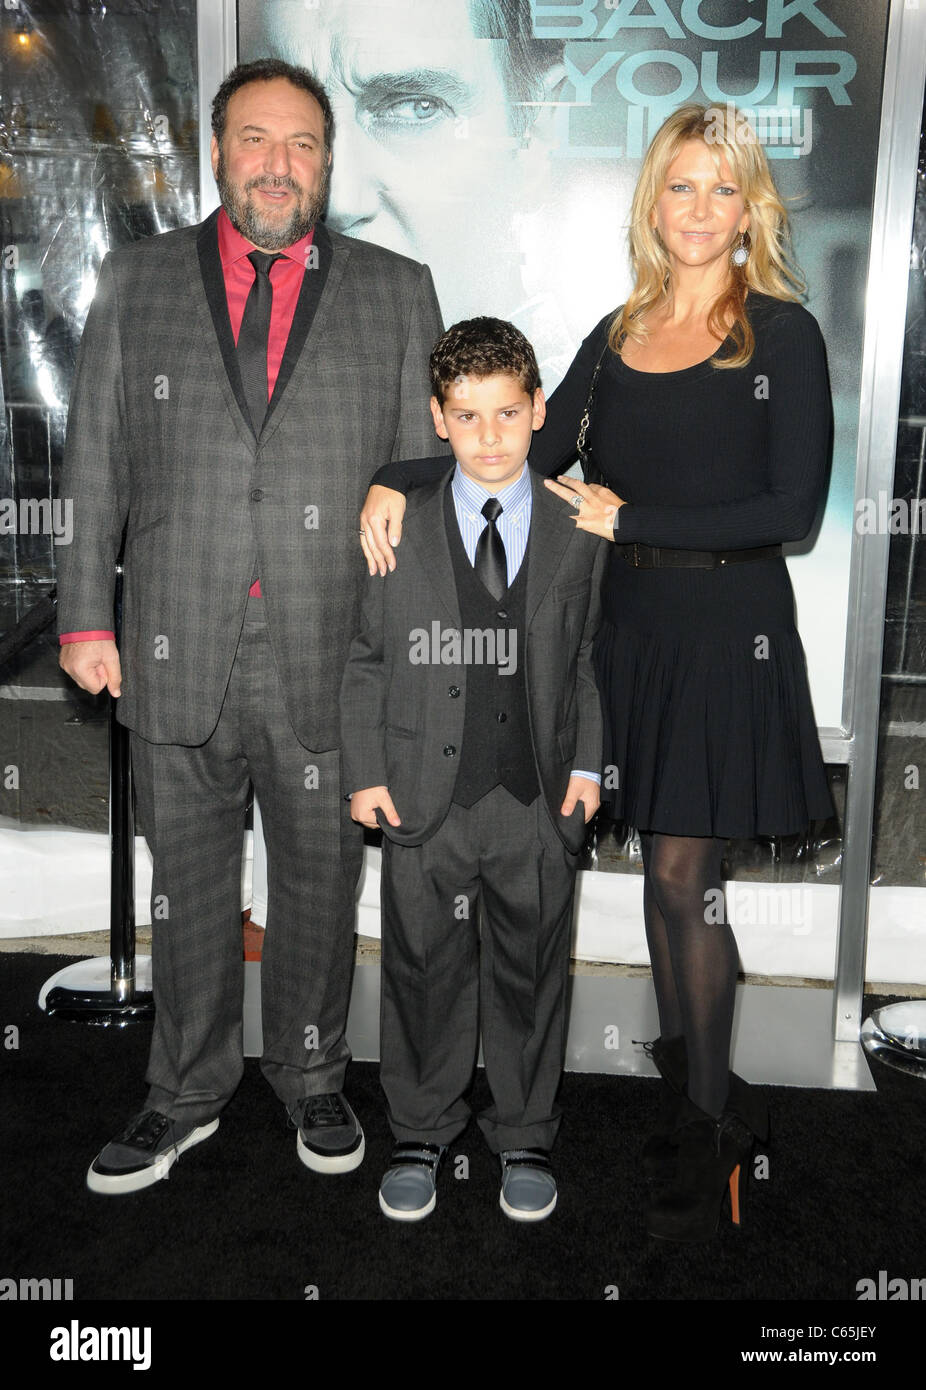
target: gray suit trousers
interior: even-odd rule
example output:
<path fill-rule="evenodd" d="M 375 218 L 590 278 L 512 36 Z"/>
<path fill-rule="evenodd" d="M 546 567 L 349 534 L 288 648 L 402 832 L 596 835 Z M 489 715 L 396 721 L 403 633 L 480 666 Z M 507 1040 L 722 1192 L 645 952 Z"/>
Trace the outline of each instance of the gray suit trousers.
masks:
<path fill-rule="evenodd" d="M 382 929 L 381 1080 L 387 1099 L 390 1124 L 397 1140 L 448 1144 L 465 1128 L 471 1111 L 463 1098 L 472 1078 L 481 1030 L 485 1068 L 494 1103 L 477 1118 L 492 1152 L 523 1147 L 551 1149 L 562 1115 L 555 1100 L 564 1061 L 567 987 L 576 860 L 565 848 L 540 796 L 527 808 L 499 786 L 468 810 L 453 804 L 439 830 L 421 846 L 404 846 L 383 840 Z"/>
<path fill-rule="evenodd" d="M 298 740 L 287 715 L 261 599 L 251 597 L 218 723 L 208 741 L 196 747 L 152 743 L 132 734 L 132 756 L 139 821 L 153 854 L 153 982 L 156 1016 L 148 1070 L 148 1105 L 185 1122 L 202 1123 L 220 1112 L 241 1078 L 243 969 L 240 884 L 243 828 L 251 781 L 260 797 L 269 862 L 270 896 L 261 971 L 263 1043 L 262 1071 L 287 1106 L 308 1095 L 341 1090 L 349 1052 L 344 1033 L 353 960 L 355 898 L 363 845 L 342 796 L 339 752 L 311 753 Z"/>

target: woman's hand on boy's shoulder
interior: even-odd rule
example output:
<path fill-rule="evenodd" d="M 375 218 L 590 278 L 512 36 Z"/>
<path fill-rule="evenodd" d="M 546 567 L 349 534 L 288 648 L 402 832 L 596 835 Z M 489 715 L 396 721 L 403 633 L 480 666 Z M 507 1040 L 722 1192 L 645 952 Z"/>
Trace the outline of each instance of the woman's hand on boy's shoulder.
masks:
<path fill-rule="evenodd" d="M 564 475 L 555 480 L 545 479 L 545 487 L 573 507 L 573 518 L 577 528 L 602 537 L 607 540 L 614 541 L 614 525 L 617 514 L 624 501 L 608 488 L 598 484 L 586 484 L 576 479 Z"/>
<path fill-rule="evenodd" d="M 390 488 L 374 484 L 368 492 L 360 518 L 360 541 L 371 578 L 378 572 L 383 578 L 387 571 L 393 571 L 396 566 L 396 557 L 393 548 L 401 542 L 402 522 L 406 507 L 406 498 L 403 493 Z"/>

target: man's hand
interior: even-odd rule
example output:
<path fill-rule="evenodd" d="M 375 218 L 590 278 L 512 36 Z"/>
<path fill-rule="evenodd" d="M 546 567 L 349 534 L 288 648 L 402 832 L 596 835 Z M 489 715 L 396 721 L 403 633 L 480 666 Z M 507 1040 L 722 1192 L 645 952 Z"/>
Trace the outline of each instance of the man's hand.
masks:
<path fill-rule="evenodd" d="M 565 817 L 571 816 L 578 803 L 582 803 L 585 810 L 585 822 L 588 823 L 600 806 L 600 789 L 599 784 L 588 778 L 576 775 L 572 775 L 569 780 L 564 801 L 560 813 Z"/>
<path fill-rule="evenodd" d="M 61 646 L 59 660 L 60 667 L 82 688 L 97 695 L 105 686 L 113 697 L 121 695 L 121 666 L 116 642 L 110 639 L 68 642 Z"/>
<path fill-rule="evenodd" d="M 386 786 L 378 786 L 364 789 L 353 794 L 350 802 L 351 816 L 354 821 L 372 829 L 380 828 L 374 814 L 377 809 L 381 809 L 389 825 L 398 827 L 401 823 Z"/>
<path fill-rule="evenodd" d="M 392 547 L 398 545 L 401 539 L 402 523 L 406 507 L 406 498 L 400 491 L 374 484 L 369 490 L 360 519 L 360 537 L 362 549 L 368 564 L 368 570 L 371 577 L 378 572 L 382 576 L 395 569 L 396 558 Z"/>

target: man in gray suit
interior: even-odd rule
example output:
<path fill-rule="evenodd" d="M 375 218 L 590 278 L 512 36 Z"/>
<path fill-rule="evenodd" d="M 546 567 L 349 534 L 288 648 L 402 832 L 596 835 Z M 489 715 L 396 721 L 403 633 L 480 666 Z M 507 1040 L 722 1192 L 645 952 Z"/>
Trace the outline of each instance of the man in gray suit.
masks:
<path fill-rule="evenodd" d="M 341 1089 L 349 1053 L 344 1035 L 353 953 L 354 899 L 362 849 L 340 792 L 338 686 L 359 603 L 363 572 L 356 555 L 357 519 L 369 474 L 378 463 L 423 453 L 428 436 L 426 357 L 442 326 L 428 268 L 380 248 L 328 232 L 321 221 L 331 161 L 332 116 L 325 90 L 306 70 L 264 59 L 231 72 L 213 102 L 212 160 L 223 207 L 202 224 L 152 238 L 106 256 L 83 338 L 71 404 L 62 496 L 74 499 L 74 541 L 59 566 L 61 665 L 83 688 L 119 695 L 119 719 L 130 729 L 139 820 L 153 853 L 153 976 L 156 1012 L 145 1109 L 97 1156 L 87 1176 L 91 1189 L 109 1194 L 133 1191 L 163 1179 L 180 1152 L 211 1135 L 242 1074 L 241 841 L 250 784 L 260 796 L 268 848 L 271 898 L 262 961 L 263 1071 L 291 1115 L 300 1159 L 315 1172 L 348 1172 L 363 1160 L 363 1132 Z M 112 639 L 113 581 L 124 533 L 125 591 L 121 662 Z"/>

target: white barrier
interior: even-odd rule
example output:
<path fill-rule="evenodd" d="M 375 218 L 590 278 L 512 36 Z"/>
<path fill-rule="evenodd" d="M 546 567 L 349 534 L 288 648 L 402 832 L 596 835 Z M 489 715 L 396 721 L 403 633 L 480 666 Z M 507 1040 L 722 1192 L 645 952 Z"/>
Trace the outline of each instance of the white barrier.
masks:
<path fill-rule="evenodd" d="M 26 938 L 103 930 L 109 923 L 109 836 L 41 827 L 18 828 L 13 821 L 0 822 L 0 938 Z M 748 883 L 737 879 L 726 886 L 727 911 L 736 934 L 742 968 L 751 975 L 832 980 L 838 917 L 839 887 L 812 883 Z M 580 872 L 573 956 L 579 960 L 647 966 L 648 958 L 642 918 L 642 877 L 636 873 Z M 870 894 L 867 980 L 901 985 L 926 983 L 926 887 L 874 887 Z M 364 936 L 379 937 L 380 850 L 367 847 L 358 902 L 357 931 Z M 151 858 L 144 839 L 136 837 L 136 921 L 141 926 L 150 923 Z M 242 862 L 242 905 L 251 906 L 252 835 L 246 834 Z"/>

